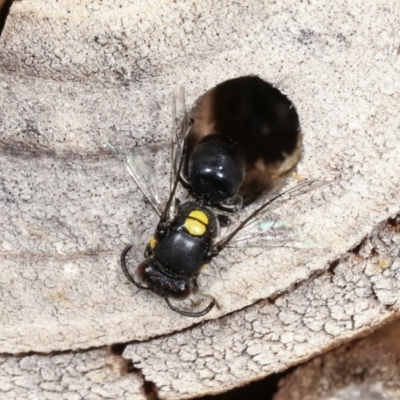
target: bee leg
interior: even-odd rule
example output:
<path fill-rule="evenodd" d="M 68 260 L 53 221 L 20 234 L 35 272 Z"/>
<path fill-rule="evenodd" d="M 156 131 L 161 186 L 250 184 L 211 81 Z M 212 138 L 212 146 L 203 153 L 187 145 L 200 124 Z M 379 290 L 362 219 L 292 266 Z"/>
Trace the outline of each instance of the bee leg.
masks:
<path fill-rule="evenodd" d="M 181 202 L 182 201 L 178 198 L 176 198 L 174 199 L 175 207 L 179 206 L 179 205 Z"/>
<path fill-rule="evenodd" d="M 165 297 L 166 302 L 170 309 L 179 314 L 184 316 L 191 317 L 200 317 L 205 315 L 210 312 L 216 303 L 215 299 L 209 296 L 205 296 L 210 298 L 212 299 L 209 305 L 204 309 L 200 311 L 196 312 L 192 312 L 180 309 L 174 306 L 170 301 L 168 297 Z"/>
<path fill-rule="evenodd" d="M 221 308 L 217 300 L 210 295 L 205 293 L 201 293 L 201 296 L 211 299 L 212 303 L 213 301 L 217 309 L 220 309 Z"/>
<path fill-rule="evenodd" d="M 220 250 L 215 246 L 208 251 L 205 257 L 204 262 L 205 264 L 209 264 L 213 258 L 217 256 L 220 252 Z"/>
<path fill-rule="evenodd" d="M 194 276 L 191 280 L 191 281 L 193 285 L 193 293 L 197 293 L 199 288 L 198 281 L 197 282 L 198 276 L 197 274 L 196 276 Z"/>
<path fill-rule="evenodd" d="M 139 284 L 130 273 L 126 265 L 126 256 L 132 247 L 132 245 L 127 245 L 121 254 L 120 260 L 122 269 L 125 275 L 130 282 L 134 284 L 137 288 L 145 290 L 149 290 L 150 289 L 146 287 Z"/>
<path fill-rule="evenodd" d="M 243 201 L 242 196 L 238 194 L 239 195 L 234 196 L 233 198 L 229 199 L 223 203 L 222 203 L 218 206 L 223 210 L 234 213 L 235 212 L 239 211 L 242 207 L 243 205 Z"/>
<path fill-rule="evenodd" d="M 219 214 L 218 213 L 217 218 L 221 227 L 226 227 L 230 226 L 231 222 L 231 219 L 227 215 Z"/>
<path fill-rule="evenodd" d="M 191 186 L 188 180 L 184 174 L 183 172 L 183 170 L 179 176 L 179 181 L 186 190 L 189 190 Z"/>

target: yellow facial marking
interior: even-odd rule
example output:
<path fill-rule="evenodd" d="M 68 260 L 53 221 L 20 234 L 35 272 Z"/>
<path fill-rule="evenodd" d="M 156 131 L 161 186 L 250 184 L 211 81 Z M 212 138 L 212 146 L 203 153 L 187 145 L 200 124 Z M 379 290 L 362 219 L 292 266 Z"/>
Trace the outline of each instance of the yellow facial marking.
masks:
<path fill-rule="evenodd" d="M 187 218 L 184 225 L 186 229 L 191 235 L 195 236 L 199 236 L 203 235 L 206 231 L 206 226 L 201 222 L 191 218 Z"/>
<path fill-rule="evenodd" d="M 153 237 L 152 237 L 149 242 L 149 245 L 152 250 L 156 247 L 157 243 L 157 240 Z"/>
<path fill-rule="evenodd" d="M 198 210 L 194 210 L 189 213 L 189 217 L 191 217 L 198 220 L 202 222 L 206 225 L 208 225 L 209 221 L 208 216 L 203 212 Z"/>

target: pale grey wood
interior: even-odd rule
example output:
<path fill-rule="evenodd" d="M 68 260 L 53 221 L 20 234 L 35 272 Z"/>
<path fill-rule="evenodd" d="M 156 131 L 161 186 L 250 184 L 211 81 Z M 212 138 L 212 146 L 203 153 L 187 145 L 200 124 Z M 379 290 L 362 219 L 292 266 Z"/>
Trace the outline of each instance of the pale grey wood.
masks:
<path fill-rule="evenodd" d="M 313 244 L 314 249 L 271 249 L 225 250 L 199 281 L 205 292 L 217 297 L 221 307 L 205 317 L 206 327 L 237 326 L 244 347 L 250 347 L 247 336 L 253 329 L 246 320 L 248 312 L 255 321 L 273 318 L 257 335 L 262 348 L 271 336 L 284 354 L 277 353 L 273 368 L 232 365 L 232 357 L 206 361 L 219 371 L 237 368 L 244 374 L 227 372 L 217 389 L 198 375 L 181 390 L 182 374 L 175 371 L 164 375 L 161 367 L 155 383 L 163 386 L 163 396 L 173 398 L 230 387 L 281 369 L 388 319 L 398 309 L 367 291 L 362 306 L 355 297 L 346 302 L 357 304 L 357 324 L 345 322 L 320 337 L 307 334 L 297 354 L 277 344 L 289 340 L 273 315 L 292 314 L 287 302 L 279 300 L 265 309 L 273 314 L 264 315 L 258 302 L 283 292 L 297 303 L 295 284 L 320 288 L 329 306 L 346 293 L 347 283 L 336 295 L 330 286 L 320 286 L 313 276 L 324 271 L 387 219 L 399 212 L 400 197 L 399 94 L 399 6 L 397 1 L 337 2 L 321 2 L 316 5 L 288 2 L 193 2 L 177 3 L 165 0 L 156 3 L 96 2 L 14 2 L 0 44 L 0 194 L 1 312 L 0 353 L 11 353 L 71 350 L 135 340 L 151 340 L 146 344 L 132 348 L 126 354 L 138 360 L 145 374 L 154 378 L 153 364 L 161 366 L 161 359 L 177 349 L 168 347 L 168 340 L 178 340 L 179 334 L 152 342 L 153 336 L 168 335 L 198 323 L 170 312 L 163 301 L 150 293 L 139 293 L 126 280 L 119 267 L 119 254 L 126 243 L 133 243 L 139 255 L 157 223 L 142 195 L 132 186 L 121 162 L 102 149 L 101 139 L 114 126 L 145 153 L 150 166 L 154 164 L 160 191 L 164 193 L 168 182 L 168 152 L 171 92 L 180 84 L 186 87 L 188 105 L 213 85 L 231 77 L 254 73 L 275 84 L 293 100 L 301 117 L 305 151 L 298 172 L 301 176 L 336 181 L 331 186 L 297 199 L 275 212 L 288 226 L 302 231 Z M 316 301 L 310 324 L 327 325 L 329 312 Z M 182 334 L 189 347 L 197 348 L 205 333 L 199 329 Z M 385 290 L 385 298 L 397 297 L 393 279 Z M 229 352 L 229 343 L 218 335 L 220 352 Z M 391 258 L 388 269 L 396 274 L 399 266 Z M 146 349 L 158 343 L 157 356 Z M 179 371 L 182 367 L 178 352 L 175 361 Z"/>
<path fill-rule="evenodd" d="M 147 380 L 153 381 L 160 390 L 159 397 L 171 399 L 187 398 L 204 393 L 220 393 L 236 386 L 288 368 L 357 336 L 366 334 L 374 328 L 398 316 L 400 300 L 400 218 L 393 227 L 393 223 L 379 225 L 357 251 L 345 253 L 332 264 L 331 269 L 313 277 L 274 299 L 262 301 L 244 310 L 177 334 L 151 340 L 146 343 L 136 343 L 128 346 L 123 356 L 132 360 L 135 366 L 141 370 Z"/>
<path fill-rule="evenodd" d="M 333 351 L 315 358 L 299 368 L 281 381 L 278 393 L 274 396 L 274 400 L 327 400 L 331 399 L 350 400 L 365 400 L 396 399 L 400 398 L 400 370 L 399 366 L 400 348 L 398 339 L 400 331 L 400 320 L 378 330 L 366 338 L 348 343 Z"/>
<path fill-rule="evenodd" d="M 92 400 L 109 399 L 133 399 L 142 400 L 147 399 L 143 390 L 143 381 L 140 376 L 126 372 L 126 363 L 121 357 L 112 355 L 104 349 L 76 353 L 67 353 L 50 355 L 30 355 L 11 357 L 0 357 L 0 399 L 55 399 L 78 400 L 83 398 Z"/>

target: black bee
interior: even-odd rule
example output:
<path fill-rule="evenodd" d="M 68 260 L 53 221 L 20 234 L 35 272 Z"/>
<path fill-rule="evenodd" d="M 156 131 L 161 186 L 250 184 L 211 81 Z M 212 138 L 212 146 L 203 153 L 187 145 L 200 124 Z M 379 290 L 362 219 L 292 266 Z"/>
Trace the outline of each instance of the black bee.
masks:
<path fill-rule="evenodd" d="M 256 76 L 245 76 L 222 82 L 204 94 L 198 101 L 191 113 L 193 123 L 187 136 L 186 157 L 183 173 L 184 182 L 188 187 L 193 197 L 198 201 L 208 205 L 217 206 L 227 209 L 238 209 L 242 203 L 248 205 L 262 195 L 280 187 L 289 173 L 293 171 L 300 158 L 302 150 L 302 136 L 297 112 L 291 101 L 275 87 Z"/>
<path fill-rule="evenodd" d="M 242 152 L 238 144 L 228 137 L 219 134 L 206 136 L 188 156 L 187 150 L 189 121 L 182 90 L 180 99 L 182 107 L 182 118 L 177 117 L 175 97 L 173 104 L 173 126 L 170 192 L 166 205 L 162 208 L 151 182 L 152 173 L 143 169 L 143 163 L 139 155 L 117 146 L 113 149 L 123 154 L 126 167 L 137 185 L 148 200 L 159 217 L 157 227 L 144 252 L 144 261 L 139 262 L 133 275 L 126 264 L 126 257 L 132 246 L 127 246 L 121 254 L 121 266 L 127 278 L 138 288 L 152 291 L 164 298 L 171 309 L 184 316 L 199 317 L 208 313 L 217 302 L 212 297 L 209 305 L 201 311 L 189 311 L 177 308 L 169 299 L 183 300 L 198 291 L 197 279 L 203 268 L 227 246 L 244 239 L 262 238 L 263 234 L 258 225 L 265 213 L 274 209 L 289 199 L 326 184 L 326 182 L 314 181 L 304 182 L 291 189 L 272 198 L 265 202 L 246 218 L 230 227 L 224 235 L 220 235 L 220 224 L 225 223 L 226 219 L 212 210 L 208 205 L 231 205 L 235 202 L 231 200 L 238 196 L 238 190 L 246 176 L 244 172 L 246 168 L 245 161 L 247 154 Z M 187 201 L 180 203 L 176 196 L 176 191 L 185 164 L 187 168 L 187 177 L 195 201 Z M 207 176 L 207 168 L 214 170 Z M 204 149 L 211 150 L 211 155 L 207 153 Z M 197 169 L 201 173 L 191 173 Z M 217 184 L 212 180 L 214 174 Z M 219 176 L 218 171 L 223 171 Z"/>
<path fill-rule="evenodd" d="M 178 309 L 170 303 L 169 298 L 183 300 L 187 298 L 198 289 L 197 278 L 201 271 L 218 252 L 214 247 L 214 242 L 219 232 L 219 225 L 215 214 L 209 209 L 191 201 L 187 201 L 178 205 L 176 209 L 176 213 L 172 220 L 165 220 L 161 218 L 156 230 L 145 251 L 145 260 L 140 263 L 136 270 L 137 281 L 130 273 L 126 265 L 125 256 L 132 246 L 127 246 L 121 256 L 121 264 L 125 274 L 131 282 L 141 289 L 151 290 L 164 298 L 171 309 L 185 316 L 197 317 L 207 314 L 213 307 L 216 301 L 212 300 L 209 306 L 200 312 L 189 312 Z"/>
<path fill-rule="evenodd" d="M 187 161 L 185 170 L 181 177 L 183 184 L 198 203 L 220 208 L 227 211 L 237 211 L 242 205 L 242 199 L 238 192 L 242 186 L 245 176 L 245 155 L 236 142 L 226 136 L 216 133 L 206 136 L 198 142 L 192 151 L 185 154 Z"/>

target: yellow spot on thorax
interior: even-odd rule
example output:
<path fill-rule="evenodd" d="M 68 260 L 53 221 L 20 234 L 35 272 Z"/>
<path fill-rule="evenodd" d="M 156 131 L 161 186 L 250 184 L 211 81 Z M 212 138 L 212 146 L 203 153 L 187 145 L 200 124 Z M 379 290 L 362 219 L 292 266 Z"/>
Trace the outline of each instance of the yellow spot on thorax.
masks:
<path fill-rule="evenodd" d="M 207 215 L 202 211 L 198 210 L 194 210 L 189 213 L 189 217 L 191 217 L 198 220 L 202 222 L 206 225 L 208 224 L 209 220 Z"/>
<path fill-rule="evenodd" d="M 199 210 L 195 210 L 190 212 L 188 217 L 185 221 L 184 225 L 186 229 L 191 235 L 195 236 L 199 236 L 203 235 L 206 231 L 209 220 L 207 215 L 203 212 Z"/>

